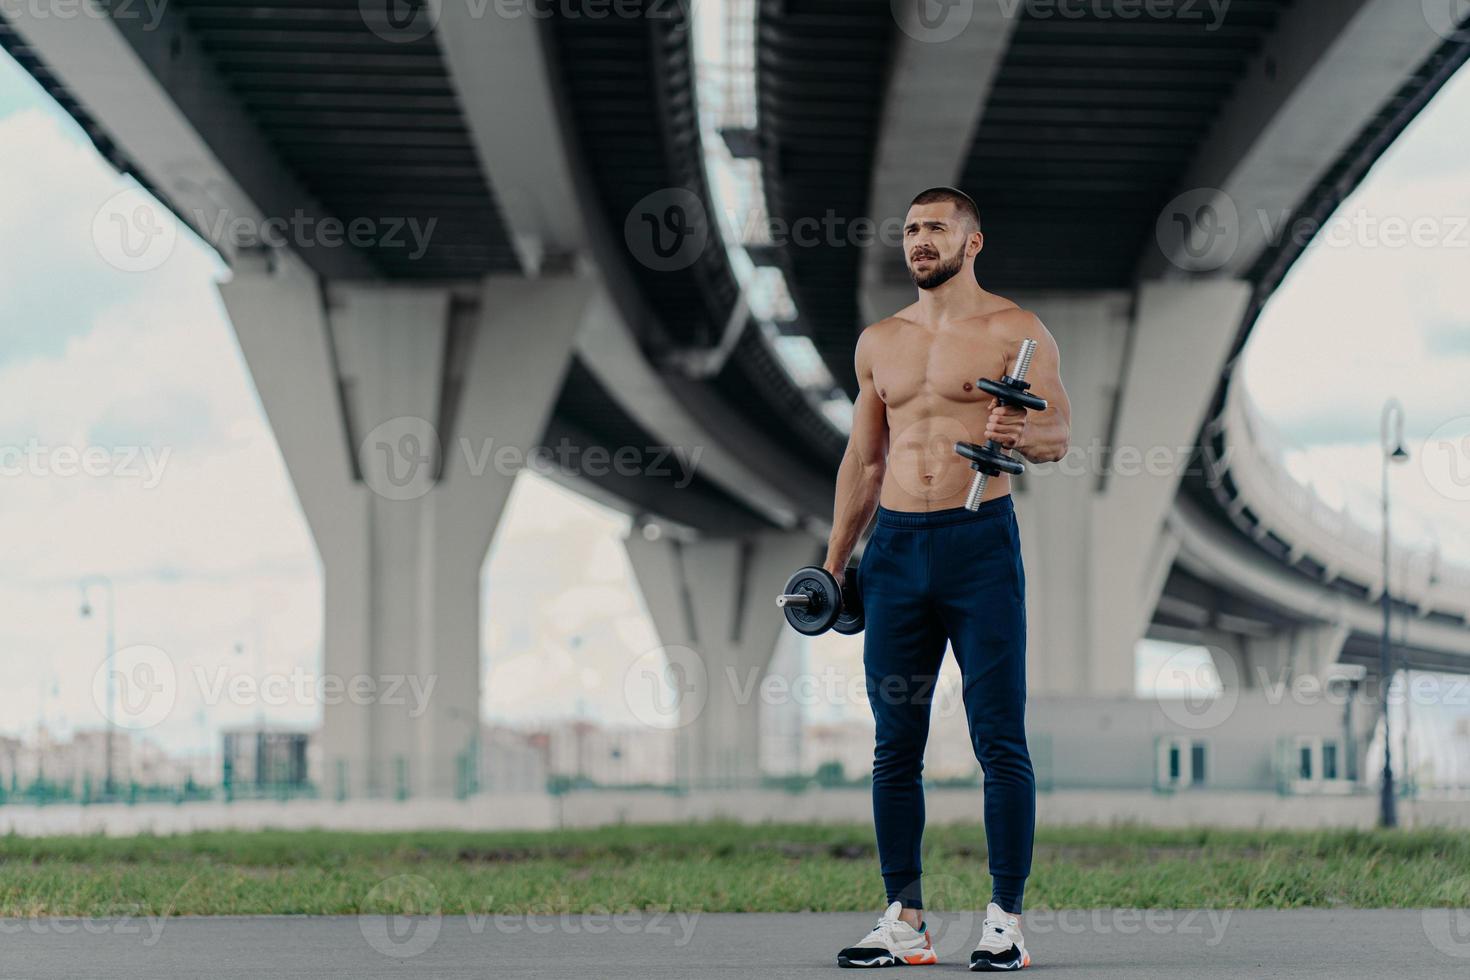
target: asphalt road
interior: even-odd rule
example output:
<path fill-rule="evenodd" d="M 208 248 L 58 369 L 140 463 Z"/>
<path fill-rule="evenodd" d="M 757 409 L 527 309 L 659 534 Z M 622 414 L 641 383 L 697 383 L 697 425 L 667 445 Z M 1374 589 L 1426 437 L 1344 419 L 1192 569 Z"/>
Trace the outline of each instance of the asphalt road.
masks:
<path fill-rule="evenodd" d="M 654 914 L 515 917 L 195 918 L 89 920 L 0 920 L 0 977 L 129 980 L 257 978 L 501 978 L 534 977 L 612 980 L 686 980 L 703 977 L 835 977 L 835 953 L 867 932 L 876 914 Z M 1394 976 L 1425 978 L 1470 977 L 1470 911 L 1440 910 L 1139 911 L 1125 910 L 1030 912 L 1023 926 L 1037 972 L 1046 977 L 1139 978 L 1348 978 Z M 965 974 L 969 951 L 978 938 L 979 920 L 972 915 L 935 914 L 941 963 L 929 972 Z"/>

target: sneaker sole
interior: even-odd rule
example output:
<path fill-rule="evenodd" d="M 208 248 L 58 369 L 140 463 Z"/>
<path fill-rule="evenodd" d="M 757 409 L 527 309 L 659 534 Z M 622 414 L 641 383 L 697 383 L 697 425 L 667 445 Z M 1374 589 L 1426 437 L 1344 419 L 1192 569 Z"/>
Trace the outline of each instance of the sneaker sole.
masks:
<path fill-rule="evenodd" d="M 905 957 L 900 957 L 889 954 L 884 954 L 867 961 L 855 961 L 843 956 L 838 956 L 838 966 L 845 968 L 880 968 L 898 966 L 938 965 L 937 956 L 931 949 L 922 952 L 911 954 Z"/>
<path fill-rule="evenodd" d="M 1029 953 L 1024 953 L 1021 959 L 1012 965 L 995 965 L 985 961 L 972 962 L 969 969 L 973 972 L 1010 972 L 1029 967 L 1031 963 Z"/>

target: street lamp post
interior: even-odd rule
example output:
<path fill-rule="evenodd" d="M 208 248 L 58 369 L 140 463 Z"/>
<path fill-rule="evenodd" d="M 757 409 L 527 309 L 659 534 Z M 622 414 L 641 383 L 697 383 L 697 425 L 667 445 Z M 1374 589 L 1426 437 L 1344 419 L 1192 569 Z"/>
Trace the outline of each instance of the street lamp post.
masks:
<path fill-rule="evenodd" d="M 1391 616 L 1390 567 L 1389 463 L 1404 463 L 1410 458 L 1404 446 L 1404 412 L 1402 404 L 1395 398 L 1390 398 L 1384 406 L 1381 418 L 1380 442 L 1382 454 L 1382 538 L 1383 578 L 1381 596 L 1383 623 L 1380 648 L 1380 704 L 1384 727 L 1384 765 L 1381 782 L 1380 825 L 1389 828 L 1397 826 L 1396 805 L 1393 782 L 1388 695 L 1393 672 L 1390 633 Z"/>
<path fill-rule="evenodd" d="M 80 584 L 82 599 L 80 613 L 83 618 L 89 618 L 94 611 L 89 598 L 89 590 L 92 585 L 101 585 L 106 593 L 106 652 L 107 704 L 104 734 L 105 744 L 105 772 L 104 799 L 114 799 L 115 786 L 114 742 L 115 738 L 115 590 L 112 581 L 106 575 L 95 575 L 83 580 Z"/>

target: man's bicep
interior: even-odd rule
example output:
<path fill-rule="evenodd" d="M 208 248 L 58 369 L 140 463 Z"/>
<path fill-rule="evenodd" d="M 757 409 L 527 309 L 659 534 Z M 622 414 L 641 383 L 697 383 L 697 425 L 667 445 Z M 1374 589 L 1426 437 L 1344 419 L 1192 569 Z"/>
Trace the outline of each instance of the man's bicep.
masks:
<path fill-rule="evenodd" d="M 871 364 L 871 353 L 865 334 L 860 336 L 855 358 L 855 366 L 859 384 L 859 393 L 854 405 L 852 429 L 849 440 L 849 451 L 855 453 L 866 465 L 881 462 L 886 451 L 887 441 L 886 406 L 877 395 Z"/>
<path fill-rule="evenodd" d="M 1060 371 L 1060 350 L 1054 338 L 1038 318 L 1033 317 L 1031 327 L 1026 334 L 1038 343 L 1027 378 L 1034 393 L 1048 401 L 1048 410 L 1054 409 L 1064 418 L 1070 419 L 1070 404 L 1063 386 Z"/>

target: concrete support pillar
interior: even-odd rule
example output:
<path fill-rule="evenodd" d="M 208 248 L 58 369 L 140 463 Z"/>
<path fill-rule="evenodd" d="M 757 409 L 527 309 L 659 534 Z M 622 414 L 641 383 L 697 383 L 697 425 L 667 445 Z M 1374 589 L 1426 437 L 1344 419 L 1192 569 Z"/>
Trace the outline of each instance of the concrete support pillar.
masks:
<path fill-rule="evenodd" d="M 1342 650 L 1351 632 L 1346 624 L 1338 622 L 1299 626 L 1292 632 L 1291 663 L 1291 676 L 1296 677 L 1308 676 L 1323 679 L 1327 677 L 1332 666 L 1338 663 Z"/>
<path fill-rule="evenodd" d="M 726 788 L 752 786 L 760 777 L 761 687 L 782 630 L 790 629 L 774 603 L 791 572 L 818 559 L 821 545 L 806 534 L 771 531 L 741 538 L 706 538 L 687 542 L 665 534 L 654 539 L 636 528 L 625 544 L 642 595 L 670 663 L 677 663 L 683 676 L 678 719 L 678 777 L 682 786 Z"/>
<path fill-rule="evenodd" d="M 1240 634 L 1217 630 L 1209 632 L 1206 647 L 1210 652 L 1222 685 L 1227 689 L 1254 691 L 1276 689 L 1290 680 L 1292 656 L 1292 632 L 1288 631 L 1262 636 Z"/>
<path fill-rule="evenodd" d="M 1062 352 L 1062 372 L 1073 407 L 1073 450 L 1062 463 L 1032 466 L 1019 485 L 1018 509 L 1028 580 L 1028 684 L 1038 694 L 1129 695 L 1134 689 L 1134 647 L 1147 628 L 1179 544 L 1164 523 L 1248 301 L 1250 286 L 1236 281 L 1150 282 L 1133 293 L 1055 294 L 1017 297 L 1019 303 L 1037 313 L 1056 337 Z"/>
<path fill-rule="evenodd" d="M 323 562 L 325 588 L 323 778 L 326 792 L 353 796 L 452 795 L 460 785 L 461 761 L 479 734 L 480 573 L 515 473 L 494 465 L 493 450 L 506 445 L 528 450 L 542 437 L 592 285 L 579 277 L 531 281 L 491 276 L 472 298 L 454 297 L 448 288 L 356 283 L 322 284 L 289 256 L 275 256 L 271 267 L 245 259 L 220 290 Z"/>
<path fill-rule="evenodd" d="M 1248 635 L 1217 630 L 1210 632 L 1208 644 L 1223 684 L 1245 690 L 1256 690 L 1303 683 L 1307 677 L 1325 685 L 1331 667 L 1336 664 L 1350 631 L 1346 625 L 1338 623 L 1321 623 L 1285 628 L 1267 635 Z"/>

